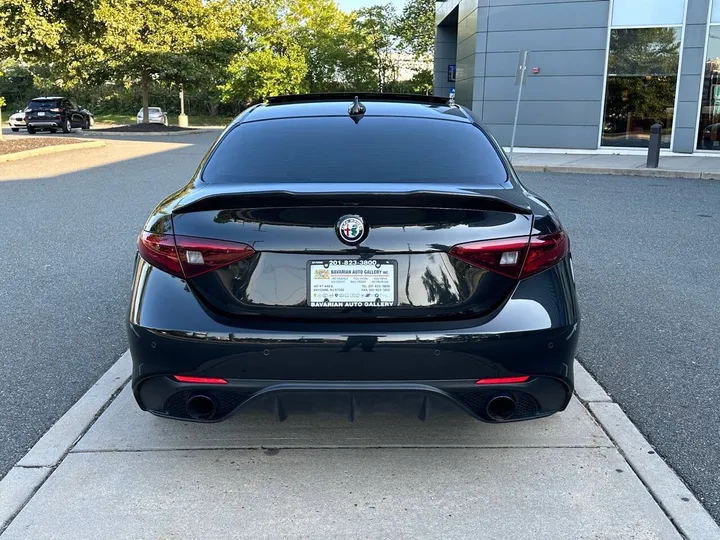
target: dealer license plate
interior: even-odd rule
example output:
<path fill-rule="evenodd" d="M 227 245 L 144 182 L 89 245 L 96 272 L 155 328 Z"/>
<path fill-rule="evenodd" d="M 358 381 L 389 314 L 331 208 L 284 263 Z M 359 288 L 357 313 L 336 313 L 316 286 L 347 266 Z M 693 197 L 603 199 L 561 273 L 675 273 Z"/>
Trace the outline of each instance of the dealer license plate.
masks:
<path fill-rule="evenodd" d="M 39 112 L 38 111 L 38 116 L 45 116 L 45 112 L 41 112 L 43 111 Z"/>
<path fill-rule="evenodd" d="M 397 303 L 397 262 L 393 260 L 372 260 L 342 259 L 340 260 L 317 260 L 308 262 L 308 304 L 312 307 L 383 307 L 392 306 Z"/>

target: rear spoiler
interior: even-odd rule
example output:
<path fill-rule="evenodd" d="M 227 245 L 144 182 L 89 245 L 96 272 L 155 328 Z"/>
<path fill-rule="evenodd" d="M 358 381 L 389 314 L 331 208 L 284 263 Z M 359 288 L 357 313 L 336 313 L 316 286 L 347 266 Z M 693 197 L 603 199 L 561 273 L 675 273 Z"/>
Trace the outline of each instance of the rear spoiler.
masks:
<path fill-rule="evenodd" d="M 495 211 L 529 215 L 533 212 L 521 190 L 517 188 L 511 189 L 478 190 L 468 191 L 453 189 L 447 191 L 423 190 L 403 191 L 396 188 L 389 191 L 312 191 L 268 190 L 258 191 L 243 189 L 233 192 L 226 184 L 222 190 L 211 187 L 207 188 L 201 187 L 182 196 L 169 210 L 176 214 L 210 210 L 224 210 L 238 208 L 329 206 L 351 207 L 366 206 L 395 208 L 400 207 L 439 208 Z"/>

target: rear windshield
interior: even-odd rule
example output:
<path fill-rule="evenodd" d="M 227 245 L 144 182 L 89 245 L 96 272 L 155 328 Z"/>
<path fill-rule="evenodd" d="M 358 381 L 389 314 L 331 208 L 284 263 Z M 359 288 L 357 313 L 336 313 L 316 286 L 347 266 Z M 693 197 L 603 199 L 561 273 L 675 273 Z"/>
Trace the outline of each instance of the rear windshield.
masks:
<path fill-rule="evenodd" d="M 60 100 L 52 99 L 47 99 L 45 100 L 34 100 L 29 102 L 27 108 L 32 109 L 36 109 L 55 108 L 60 106 L 59 103 Z"/>
<path fill-rule="evenodd" d="M 324 117 L 272 120 L 244 123 L 228 133 L 208 161 L 203 172 L 203 180 L 210 183 L 355 182 L 441 182 L 446 181 L 496 187 L 507 179 L 507 174 L 496 151 L 482 131 L 471 124 L 462 122 L 401 117 L 366 117 L 357 124 L 349 117 Z"/>
<path fill-rule="evenodd" d="M 158 113 L 162 112 L 160 108 L 150 107 L 148 109 L 149 114 Z M 143 109 L 140 109 L 138 114 L 143 114 Z"/>

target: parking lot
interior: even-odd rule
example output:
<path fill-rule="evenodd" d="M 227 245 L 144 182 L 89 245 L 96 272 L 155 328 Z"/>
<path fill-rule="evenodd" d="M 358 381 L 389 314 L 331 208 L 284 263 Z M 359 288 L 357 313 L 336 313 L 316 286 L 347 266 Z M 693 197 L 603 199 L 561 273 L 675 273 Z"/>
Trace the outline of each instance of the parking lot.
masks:
<path fill-rule="evenodd" d="M 40 512 L 53 512 L 56 538 L 195 538 L 235 529 L 237 537 L 259 535 L 272 523 L 278 536 L 339 537 L 436 537 L 446 531 L 467 536 L 478 530 L 494 530 L 497 538 L 523 534 L 536 538 L 679 538 L 676 529 L 613 441 L 597 424 L 591 410 L 576 399 L 567 411 L 544 421 L 489 427 L 442 408 L 423 425 L 412 414 L 366 414 L 353 424 L 334 416 L 301 415 L 281 424 L 260 412 L 210 427 L 163 421 L 139 412 L 125 387 L 6 531 L 2 538 L 51 537 L 36 519 Z M 717 408 L 718 292 L 715 282 L 719 244 L 716 225 L 720 183 L 706 180 L 522 173 L 526 185 L 552 201 L 570 235 L 583 319 L 578 358 L 717 520 L 720 516 L 720 415 Z M 173 137 L 109 137 L 105 147 L 34 158 L 0 165 L 0 301 L 0 326 L 8 338 L 0 342 L 0 475 L 4 475 L 127 349 L 124 324 L 137 233 L 149 212 L 164 195 L 184 185 L 216 133 Z M 108 518 L 114 511 L 126 517 L 122 530 Z M 557 526 L 552 530 L 527 518 L 538 515 Z M 72 489 L 92 481 L 92 492 Z M 80 521 L 94 524 L 79 536 Z"/>

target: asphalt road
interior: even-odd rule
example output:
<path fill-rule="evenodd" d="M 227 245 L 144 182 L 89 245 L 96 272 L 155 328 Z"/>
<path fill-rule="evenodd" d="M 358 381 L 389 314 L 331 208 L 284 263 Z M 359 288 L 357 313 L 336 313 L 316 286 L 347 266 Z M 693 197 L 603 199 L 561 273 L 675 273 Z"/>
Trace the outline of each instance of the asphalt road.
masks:
<path fill-rule="evenodd" d="M 718 287 L 720 182 L 607 176 L 522 174 L 524 182 L 553 203 L 571 236 L 583 318 L 579 358 L 720 521 L 720 413 L 719 402 L 720 294 Z M 216 134 L 146 139 L 137 143 L 123 136 L 106 147 L 0 164 L 0 415 L 0 477 L 4 474 L 127 348 L 124 323 L 137 232 L 154 205 L 167 193 L 182 186 Z"/>
<path fill-rule="evenodd" d="M 551 202 L 570 235 L 582 315 L 582 326 L 578 358 L 620 405 L 658 451 L 684 479 L 716 519 L 720 521 L 720 316 L 720 225 L 720 181 L 700 180 L 522 173 L 521 177 L 527 186 Z"/>
<path fill-rule="evenodd" d="M 130 287 L 136 237 L 149 213 L 163 197 L 185 184 L 217 133 L 191 136 L 145 137 L 146 142 L 136 142 L 126 137 L 110 140 L 106 147 L 56 154 L 0 164 L 0 478 L 73 403 L 128 349 L 124 324 Z"/>

